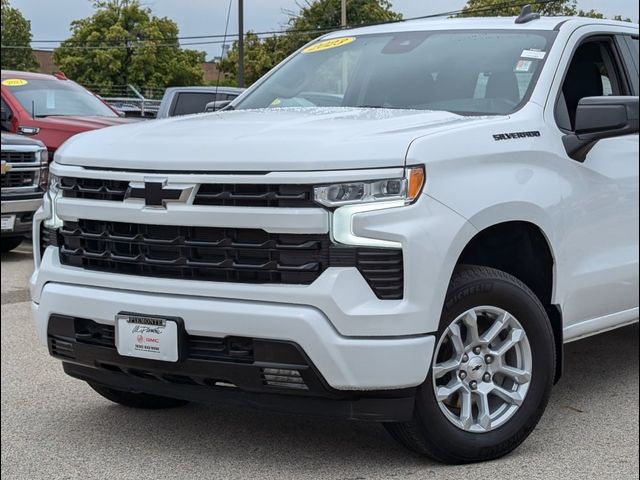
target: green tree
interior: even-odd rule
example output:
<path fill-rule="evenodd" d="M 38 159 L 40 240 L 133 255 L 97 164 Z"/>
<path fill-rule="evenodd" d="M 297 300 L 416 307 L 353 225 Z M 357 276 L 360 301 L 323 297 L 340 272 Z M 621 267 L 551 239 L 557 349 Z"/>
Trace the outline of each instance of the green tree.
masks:
<path fill-rule="evenodd" d="M 340 29 L 341 22 L 341 0 L 308 0 L 298 13 L 290 12 L 287 31 L 284 35 L 261 39 L 256 35 L 250 32 L 245 36 L 245 82 L 250 85 L 281 61 L 302 46 L 317 37 L 332 30 Z M 391 3 L 387 0 L 347 0 L 347 18 L 349 26 L 356 26 L 365 24 L 378 23 L 400 20 L 402 15 L 391 10 Z M 237 47 L 237 42 L 234 42 L 227 55 L 219 64 L 219 68 L 228 78 L 235 79 L 237 75 L 238 54 Z"/>
<path fill-rule="evenodd" d="M 505 0 L 468 0 L 460 16 L 517 16 L 521 10 L 521 6 L 505 6 Z M 594 10 L 586 11 L 577 9 L 577 0 L 559 0 L 552 2 L 536 4 L 532 2 L 532 10 L 548 16 L 582 16 L 596 18 L 604 18 L 603 15 Z"/>
<path fill-rule="evenodd" d="M 152 15 L 150 9 L 142 7 L 138 0 L 103 0 L 94 2 L 96 10 L 93 16 L 71 22 L 71 37 L 54 50 L 53 58 L 66 75 L 85 85 L 96 85 L 99 91 L 108 90 L 111 86 L 132 84 L 139 87 L 156 88 L 202 83 L 204 52 L 181 49 L 178 40 L 178 28 L 175 22 L 165 17 L 160 18 Z"/>
<path fill-rule="evenodd" d="M 30 46 L 30 43 L 32 38 L 30 21 L 26 20 L 19 10 L 10 6 L 9 0 L 1 0 L 1 17 L 2 19 L 0 28 L 1 32 L 1 69 L 34 71 L 38 69 L 39 65 Z M 4 48 L 6 47 L 22 47 L 20 48 Z"/>

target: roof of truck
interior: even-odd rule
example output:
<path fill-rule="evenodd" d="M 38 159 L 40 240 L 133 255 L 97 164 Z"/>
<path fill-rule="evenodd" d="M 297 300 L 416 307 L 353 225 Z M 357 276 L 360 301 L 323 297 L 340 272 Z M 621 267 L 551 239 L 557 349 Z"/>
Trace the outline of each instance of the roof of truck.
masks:
<path fill-rule="evenodd" d="M 459 18 L 427 18 L 388 23 L 333 32 L 322 38 L 343 37 L 347 31 L 349 35 L 355 35 L 411 31 L 436 30 L 502 30 L 506 29 L 513 30 L 543 30 L 552 31 L 567 27 L 573 29 L 585 25 L 592 25 L 596 24 L 614 26 L 623 26 L 638 29 L 637 24 L 619 21 L 603 19 L 596 19 L 585 17 L 576 17 L 545 16 L 523 23 L 515 23 L 516 17 L 481 17 Z"/>

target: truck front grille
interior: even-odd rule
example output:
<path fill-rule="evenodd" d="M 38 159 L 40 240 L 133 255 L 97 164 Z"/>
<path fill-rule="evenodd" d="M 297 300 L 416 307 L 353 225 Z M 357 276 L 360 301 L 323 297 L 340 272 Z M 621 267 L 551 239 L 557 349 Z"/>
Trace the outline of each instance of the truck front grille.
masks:
<path fill-rule="evenodd" d="M 29 187 L 37 186 L 38 173 L 36 171 L 18 170 L 12 170 L 1 175 L 1 187 L 4 188 Z"/>
<path fill-rule="evenodd" d="M 328 267 L 356 267 L 379 299 L 401 299 L 403 295 L 403 258 L 401 249 L 364 248 L 346 247 L 333 244 L 328 235 L 286 234 L 272 234 L 259 229 L 247 229 L 153 225 L 87 220 L 65 222 L 58 235 L 61 263 L 90 270 L 155 277 L 226 282 L 276 284 L 312 284 Z"/>
<path fill-rule="evenodd" d="M 194 199 L 194 205 L 248 207 L 312 208 L 318 206 L 313 200 L 313 185 L 263 184 L 200 184 Z M 122 181 L 105 179 L 62 177 L 59 183 L 59 187 L 65 197 L 122 202 L 124 200 L 129 185 L 129 181 Z"/>
<path fill-rule="evenodd" d="M 199 189 L 194 200 L 195 205 L 233 206 L 240 207 L 276 207 L 301 208 L 318 207 L 313 200 L 313 187 L 309 185 L 251 184 L 202 184 Z"/>
<path fill-rule="evenodd" d="M 31 151 L 31 152 L 5 151 L 0 152 L 0 160 L 7 163 L 31 163 L 36 162 L 36 152 Z"/>

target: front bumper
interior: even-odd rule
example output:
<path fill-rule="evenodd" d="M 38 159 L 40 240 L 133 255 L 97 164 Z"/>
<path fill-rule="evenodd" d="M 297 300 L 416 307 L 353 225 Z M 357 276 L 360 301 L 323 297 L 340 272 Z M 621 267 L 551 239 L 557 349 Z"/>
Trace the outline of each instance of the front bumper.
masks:
<path fill-rule="evenodd" d="M 33 312 L 40 341 L 47 345 L 49 320 L 53 314 L 88 319 L 103 325 L 114 325 L 115 316 L 124 309 L 141 314 L 179 317 L 183 318 L 187 334 L 219 338 L 232 337 L 249 337 L 262 340 L 290 342 L 298 345 L 322 380 L 331 390 L 356 392 L 405 389 L 417 386 L 426 378 L 434 347 L 434 337 L 429 335 L 383 338 L 368 337 L 351 338 L 340 335 L 325 316 L 313 307 L 262 302 L 181 296 L 148 294 L 129 291 L 49 283 L 44 286 L 39 304 L 33 303 Z M 82 365 L 92 368 L 96 367 L 95 359 L 88 355 Z M 131 366 L 137 360 L 121 357 L 118 362 Z M 153 362 L 156 369 L 171 368 L 163 362 Z"/>
<path fill-rule="evenodd" d="M 33 215 L 42 203 L 42 193 L 38 194 L 30 195 L 26 198 L 22 198 L 13 200 L 2 200 L 1 205 L 1 211 L 2 215 L 16 215 L 13 229 L 9 231 L 2 231 L 2 236 L 30 233 L 32 228 Z"/>

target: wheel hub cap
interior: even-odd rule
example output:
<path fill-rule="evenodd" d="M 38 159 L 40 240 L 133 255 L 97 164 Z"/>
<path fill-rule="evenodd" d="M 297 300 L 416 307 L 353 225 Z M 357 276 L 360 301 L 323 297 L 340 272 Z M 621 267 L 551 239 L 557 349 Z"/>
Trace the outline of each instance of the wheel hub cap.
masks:
<path fill-rule="evenodd" d="M 532 357 L 530 345 L 524 329 L 514 316 L 499 307 L 483 306 L 471 309 L 461 315 L 450 324 L 437 345 L 432 374 L 434 393 L 440 408 L 450 422 L 466 431 L 480 433 L 493 430 L 508 421 L 516 412 L 522 404 L 529 388 L 532 370 Z"/>

